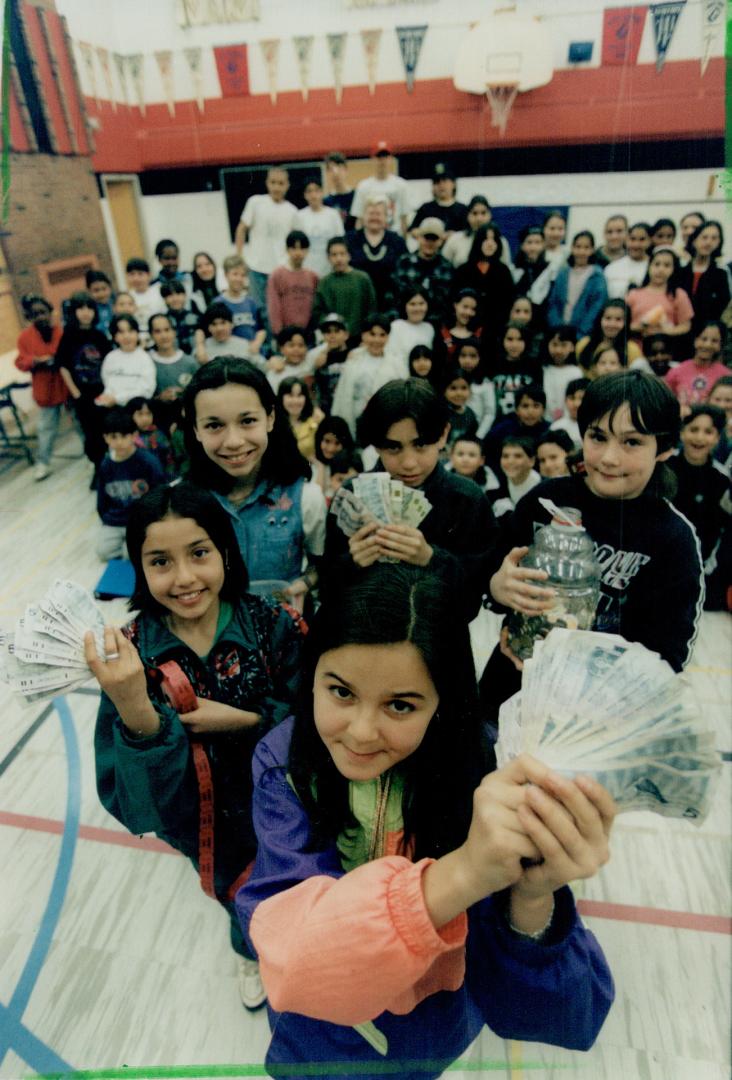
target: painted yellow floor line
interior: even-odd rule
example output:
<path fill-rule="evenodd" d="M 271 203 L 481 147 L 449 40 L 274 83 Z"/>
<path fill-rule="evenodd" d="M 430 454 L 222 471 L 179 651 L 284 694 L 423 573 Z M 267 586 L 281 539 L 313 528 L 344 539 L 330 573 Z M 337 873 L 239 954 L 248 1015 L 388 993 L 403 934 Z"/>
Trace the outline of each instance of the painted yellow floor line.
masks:
<path fill-rule="evenodd" d="M 700 673 L 727 676 L 732 676 L 732 668 L 693 665 L 689 665 L 685 670 L 685 673 Z"/>
<path fill-rule="evenodd" d="M 524 1076 L 523 1063 L 523 1046 L 522 1042 L 513 1040 L 508 1040 L 509 1058 L 509 1067 L 511 1080 L 523 1080 Z"/>

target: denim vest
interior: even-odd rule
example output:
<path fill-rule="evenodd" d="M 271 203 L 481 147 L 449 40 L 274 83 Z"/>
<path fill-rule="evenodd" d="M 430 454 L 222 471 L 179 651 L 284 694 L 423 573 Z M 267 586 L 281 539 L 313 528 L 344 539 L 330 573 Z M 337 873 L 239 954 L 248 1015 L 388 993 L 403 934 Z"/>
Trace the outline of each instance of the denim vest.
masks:
<path fill-rule="evenodd" d="M 213 493 L 223 507 L 230 515 L 242 556 L 252 582 L 270 579 L 293 581 L 301 575 L 304 545 L 304 533 L 302 511 L 303 478 L 299 478 L 292 484 L 284 487 L 267 481 L 260 482 L 250 496 L 242 503 L 236 506 L 221 494 Z"/>

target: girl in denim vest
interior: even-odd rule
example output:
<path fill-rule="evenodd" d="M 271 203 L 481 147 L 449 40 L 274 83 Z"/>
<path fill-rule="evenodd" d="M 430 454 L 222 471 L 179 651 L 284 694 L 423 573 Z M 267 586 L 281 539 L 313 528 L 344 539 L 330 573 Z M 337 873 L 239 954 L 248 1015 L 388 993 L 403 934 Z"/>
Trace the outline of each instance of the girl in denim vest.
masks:
<path fill-rule="evenodd" d="M 324 549 L 326 508 L 322 490 L 310 480 L 310 466 L 299 453 L 286 416 L 279 408 L 266 376 L 248 361 L 223 355 L 200 368 L 187 387 L 183 398 L 184 434 L 191 465 L 190 480 L 212 491 L 230 516 L 253 586 L 262 581 L 288 582 L 285 594 L 301 610 L 306 595 L 318 581 L 316 564 Z"/>

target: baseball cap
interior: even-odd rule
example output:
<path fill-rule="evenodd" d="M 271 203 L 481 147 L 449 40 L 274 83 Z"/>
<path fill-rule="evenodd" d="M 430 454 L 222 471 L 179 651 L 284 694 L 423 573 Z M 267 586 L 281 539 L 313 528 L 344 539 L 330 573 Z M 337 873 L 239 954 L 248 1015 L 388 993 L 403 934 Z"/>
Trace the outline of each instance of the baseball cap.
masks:
<path fill-rule="evenodd" d="M 384 140 L 379 140 L 374 146 L 372 150 L 372 156 L 391 155 L 393 151 L 390 145 Z"/>
<path fill-rule="evenodd" d="M 456 181 L 456 177 L 453 171 L 448 166 L 443 163 L 437 163 L 434 167 L 432 175 L 432 183 L 444 179 Z"/>
<path fill-rule="evenodd" d="M 445 226 L 443 221 L 436 217 L 428 217 L 422 221 L 419 227 L 419 233 L 424 236 L 431 234 L 435 235 L 441 238 L 445 235 Z"/>
<path fill-rule="evenodd" d="M 335 312 L 331 312 L 326 315 L 320 320 L 319 327 L 323 328 L 328 325 L 337 325 L 342 328 L 347 329 L 346 323 L 342 316 Z"/>

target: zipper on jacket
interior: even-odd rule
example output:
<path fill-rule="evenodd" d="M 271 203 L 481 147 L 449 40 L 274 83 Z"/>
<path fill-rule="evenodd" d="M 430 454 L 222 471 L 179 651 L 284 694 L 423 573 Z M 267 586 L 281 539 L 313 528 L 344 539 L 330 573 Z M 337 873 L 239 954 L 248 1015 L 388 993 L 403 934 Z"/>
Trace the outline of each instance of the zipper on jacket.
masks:
<path fill-rule="evenodd" d="M 368 854 L 368 861 L 381 857 L 384 852 L 384 837 L 388 803 L 391 781 L 391 771 L 379 776 L 377 781 L 378 789 L 372 834 L 370 840 Z"/>

